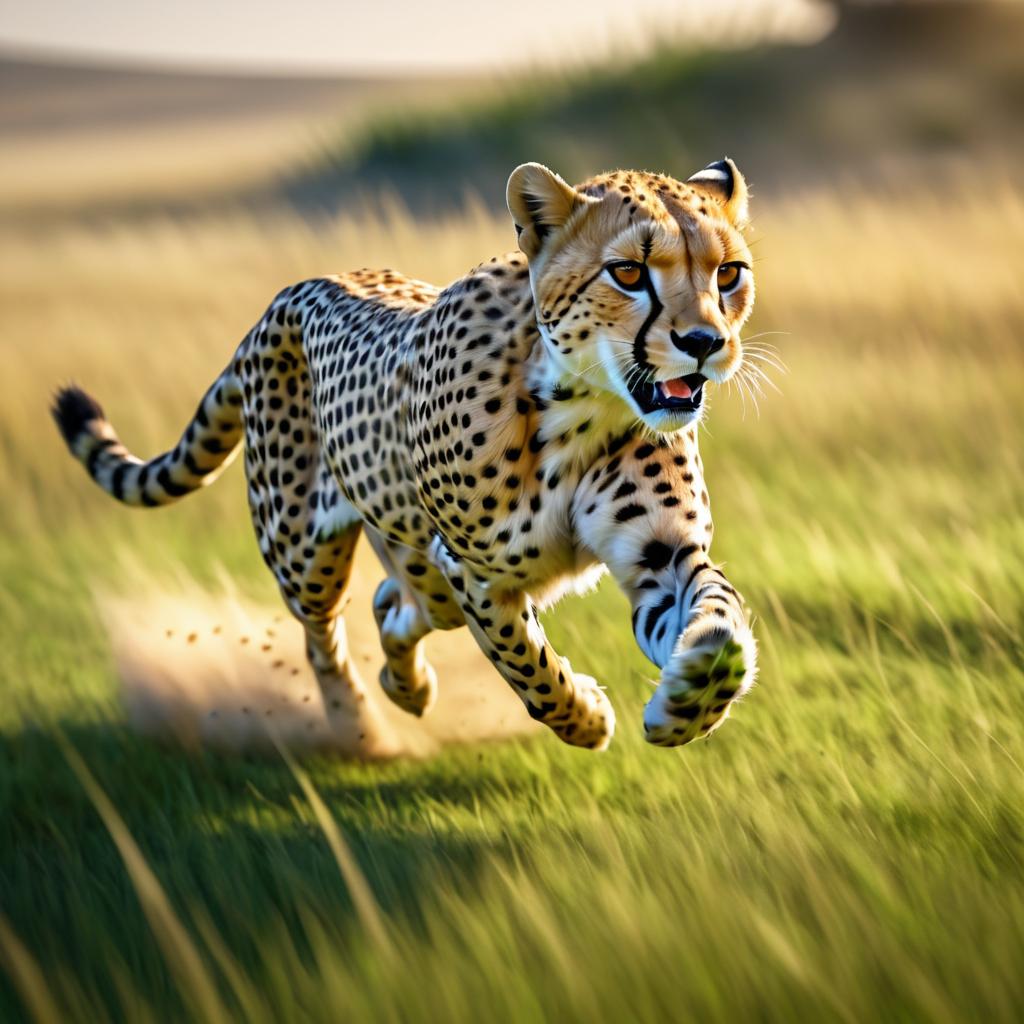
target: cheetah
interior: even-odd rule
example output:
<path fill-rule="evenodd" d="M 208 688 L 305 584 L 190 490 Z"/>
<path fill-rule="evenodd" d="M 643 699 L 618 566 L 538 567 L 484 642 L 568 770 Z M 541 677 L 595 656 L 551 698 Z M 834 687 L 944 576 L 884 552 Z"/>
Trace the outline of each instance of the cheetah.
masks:
<path fill-rule="evenodd" d="M 426 714 L 439 688 L 422 643 L 430 631 L 466 627 L 533 716 L 569 745 L 600 750 L 610 743 L 616 718 L 604 689 L 552 648 L 537 614 L 569 591 L 583 591 L 609 570 L 632 606 L 632 628 L 640 649 L 661 672 L 642 718 L 645 739 L 660 746 L 678 746 L 714 732 L 755 679 L 756 647 L 742 599 L 709 555 L 713 526 L 697 437 L 708 390 L 734 376 L 744 360 L 740 332 L 755 302 L 751 257 L 743 233 L 748 223 L 748 187 L 733 161 L 723 158 L 683 181 L 660 174 L 624 170 L 603 174 L 574 187 L 540 163 L 523 164 L 509 178 L 506 195 L 519 250 L 486 261 L 444 289 L 383 269 L 310 279 L 280 292 L 211 386 L 174 449 L 146 462 L 129 455 L 96 401 L 74 386 L 58 391 L 52 412 L 70 450 L 100 487 L 127 506 L 165 506 L 211 482 L 243 444 L 249 504 L 259 547 L 288 607 L 305 628 L 308 657 L 328 705 L 349 716 L 364 713 L 366 693 L 349 653 L 341 611 L 358 536 L 364 532 L 387 573 L 372 602 L 385 659 L 379 682 L 389 698 L 412 716 Z"/>

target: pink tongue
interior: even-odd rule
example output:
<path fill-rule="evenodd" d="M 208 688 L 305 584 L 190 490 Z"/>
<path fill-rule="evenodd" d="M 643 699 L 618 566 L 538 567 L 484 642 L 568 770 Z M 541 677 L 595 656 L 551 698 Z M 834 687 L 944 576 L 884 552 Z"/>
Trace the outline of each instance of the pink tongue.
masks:
<path fill-rule="evenodd" d="M 691 389 L 683 379 L 679 378 L 660 382 L 660 388 L 665 396 L 683 399 L 691 397 L 692 393 Z"/>

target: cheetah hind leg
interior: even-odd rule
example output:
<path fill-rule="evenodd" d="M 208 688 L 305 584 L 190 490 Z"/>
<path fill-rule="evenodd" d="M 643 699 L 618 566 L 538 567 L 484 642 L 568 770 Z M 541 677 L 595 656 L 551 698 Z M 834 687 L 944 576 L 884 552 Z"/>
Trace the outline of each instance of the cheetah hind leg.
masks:
<path fill-rule="evenodd" d="M 279 575 L 283 597 L 289 609 L 305 628 L 307 657 L 317 679 L 323 703 L 326 731 L 321 739 L 331 748 L 343 754 L 372 759 L 397 756 L 403 751 L 401 742 L 377 705 L 368 694 L 350 652 L 342 611 L 353 565 L 355 548 L 360 534 L 360 525 L 355 522 L 329 539 L 317 539 L 299 551 L 288 551 L 292 568 L 290 579 Z M 293 567 L 301 563 L 301 572 Z"/>
<path fill-rule="evenodd" d="M 323 703 L 327 732 L 325 738 L 329 746 L 343 754 L 372 759 L 396 757 L 402 753 L 402 744 L 378 706 L 370 697 L 349 653 L 344 620 L 340 615 L 323 618 L 297 615 L 305 628 L 307 657 L 316 677 Z"/>
<path fill-rule="evenodd" d="M 436 673 L 425 657 L 423 639 L 431 628 L 415 599 L 395 578 L 388 577 L 378 586 L 373 602 L 373 610 L 386 660 L 380 674 L 380 682 L 384 691 L 394 703 L 408 713 L 421 717 L 431 709 L 436 700 L 438 689 Z"/>

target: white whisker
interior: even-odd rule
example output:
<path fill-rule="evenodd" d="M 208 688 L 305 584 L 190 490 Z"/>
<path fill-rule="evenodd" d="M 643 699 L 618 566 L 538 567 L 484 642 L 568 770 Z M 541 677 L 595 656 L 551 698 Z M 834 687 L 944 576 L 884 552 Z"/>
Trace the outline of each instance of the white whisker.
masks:
<path fill-rule="evenodd" d="M 788 369 L 783 365 L 773 360 L 759 355 L 755 354 L 745 354 L 744 362 L 750 365 L 756 365 L 760 367 L 769 367 L 781 373 L 787 373 Z"/>
<path fill-rule="evenodd" d="M 781 390 L 764 370 L 760 367 L 754 364 L 748 364 L 746 370 L 753 378 L 764 382 L 764 384 L 771 388 L 777 393 L 781 394 Z"/>
<path fill-rule="evenodd" d="M 758 339 L 771 336 L 791 336 L 791 332 L 775 331 L 763 331 L 743 339 L 744 344 L 748 341 L 752 341 Z"/>
<path fill-rule="evenodd" d="M 757 358 L 778 366 L 783 369 L 786 368 L 785 363 L 781 356 L 775 351 L 762 349 L 756 345 L 743 348 L 743 355 L 752 358 Z"/>
<path fill-rule="evenodd" d="M 735 375 L 727 381 L 728 391 L 730 395 L 733 393 L 733 386 L 736 385 L 735 390 L 740 395 L 742 412 L 741 417 L 744 421 L 746 417 L 746 398 L 744 392 L 741 387 L 738 379 Z"/>
<path fill-rule="evenodd" d="M 759 398 L 760 388 L 755 393 L 745 367 L 741 367 L 736 376 L 737 384 L 750 399 L 756 416 L 760 416 Z"/>
<path fill-rule="evenodd" d="M 591 370 L 599 366 L 607 368 L 609 364 L 616 365 L 625 365 L 629 357 L 625 354 L 613 354 L 606 359 L 600 359 L 579 371 L 573 371 L 574 375 L 578 377 L 582 377 Z"/>

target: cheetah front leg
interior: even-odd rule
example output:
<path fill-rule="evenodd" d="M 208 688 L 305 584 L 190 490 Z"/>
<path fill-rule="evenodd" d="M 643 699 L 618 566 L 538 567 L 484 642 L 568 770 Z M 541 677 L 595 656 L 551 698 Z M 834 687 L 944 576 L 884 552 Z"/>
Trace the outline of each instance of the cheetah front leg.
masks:
<path fill-rule="evenodd" d="M 670 653 L 664 662 L 660 682 L 644 710 L 643 722 L 646 740 L 657 745 L 677 746 L 711 733 L 722 724 L 735 700 L 751 689 L 756 673 L 756 646 L 739 596 L 718 567 L 700 557 L 695 565 L 693 560 L 682 559 L 683 570 L 668 587 L 646 592 L 633 606 L 641 647 L 665 649 L 665 640 L 671 641 Z M 678 609 L 678 621 L 672 613 Z"/>
<path fill-rule="evenodd" d="M 523 702 L 529 714 L 549 727 L 567 744 L 599 750 L 606 749 L 612 737 L 615 723 L 614 712 L 605 694 L 592 677 L 572 672 L 568 661 L 557 654 L 547 640 L 532 602 L 526 593 L 502 591 L 478 576 L 443 544 L 438 537 L 430 548 L 430 559 L 447 580 L 478 644 Z"/>
<path fill-rule="evenodd" d="M 752 687 L 756 672 L 756 646 L 740 595 L 710 558 L 711 515 L 694 438 L 688 436 L 670 443 L 654 444 L 638 440 L 596 468 L 576 495 L 573 512 L 582 541 L 607 565 L 631 603 L 634 635 L 642 652 L 661 669 L 660 680 L 642 715 L 646 740 L 657 745 L 678 746 L 711 733 L 725 720 L 734 701 Z"/>

